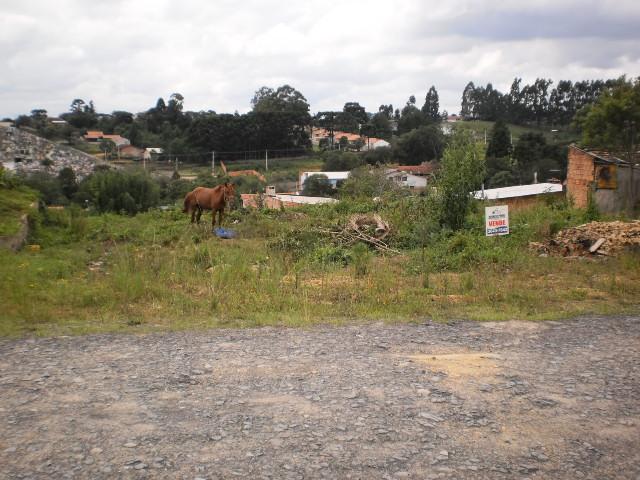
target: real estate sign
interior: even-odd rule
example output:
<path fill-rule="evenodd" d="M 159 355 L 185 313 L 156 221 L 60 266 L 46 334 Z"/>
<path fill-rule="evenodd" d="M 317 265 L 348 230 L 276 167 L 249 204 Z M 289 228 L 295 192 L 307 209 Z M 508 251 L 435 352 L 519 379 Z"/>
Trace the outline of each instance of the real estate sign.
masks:
<path fill-rule="evenodd" d="M 487 236 L 509 235 L 509 225 L 508 206 L 504 205 L 500 206 L 485 207 L 486 235 Z"/>

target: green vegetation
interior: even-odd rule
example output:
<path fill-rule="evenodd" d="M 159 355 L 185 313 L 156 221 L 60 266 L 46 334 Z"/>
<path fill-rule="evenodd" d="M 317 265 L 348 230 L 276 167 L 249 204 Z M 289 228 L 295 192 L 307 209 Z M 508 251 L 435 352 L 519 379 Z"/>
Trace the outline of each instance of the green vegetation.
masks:
<path fill-rule="evenodd" d="M 540 258 L 527 250 L 528 241 L 544 239 L 562 227 L 582 223 L 585 214 L 565 204 L 544 205 L 512 215 L 512 236 L 491 239 L 484 236 L 482 210 L 473 205 L 462 229 L 454 232 L 446 229 L 425 232 L 420 221 L 430 208 L 426 198 L 400 196 L 375 203 L 346 199 L 335 205 L 311 206 L 294 211 L 238 211 L 230 215 L 239 238 L 230 241 L 213 238 L 206 223 L 193 227 L 178 209 L 165 212 L 154 210 L 133 217 L 108 214 L 86 216 L 80 209 L 48 210 L 36 218 L 31 243 L 40 244 L 40 251 L 0 252 L 0 289 L 3 299 L 0 326 L 0 335 L 42 335 L 115 331 L 134 332 L 172 329 L 272 325 L 292 326 L 357 320 L 418 321 L 425 318 L 518 319 L 560 318 L 583 313 L 612 313 L 636 309 L 640 286 L 640 256 L 631 253 L 617 259 L 578 262 L 559 258 Z M 394 226 L 389 245 L 402 251 L 399 255 L 381 256 L 360 243 L 351 248 L 336 242 L 326 231 L 342 228 L 352 213 L 377 212 Z"/>
<path fill-rule="evenodd" d="M 30 212 L 37 201 L 37 193 L 25 186 L 17 186 L 14 188 L 4 188 L 0 187 L 0 236 L 6 236 L 16 234 L 20 227 L 20 220 L 23 215 Z"/>

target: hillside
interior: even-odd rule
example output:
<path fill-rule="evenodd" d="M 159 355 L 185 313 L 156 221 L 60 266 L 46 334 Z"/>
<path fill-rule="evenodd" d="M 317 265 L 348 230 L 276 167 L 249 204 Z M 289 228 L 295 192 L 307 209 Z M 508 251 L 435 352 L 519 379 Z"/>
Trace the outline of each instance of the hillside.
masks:
<path fill-rule="evenodd" d="M 542 133 L 548 143 L 553 143 L 568 144 L 579 140 L 579 134 L 567 126 L 559 126 L 555 127 L 547 126 L 542 126 L 538 127 L 533 125 L 528 126 L 524 126 L 512 124 L 507 124 L 509 129 L 513 136 L 514 143 L 525 133 Z M 477 138 L 482 139 L 486 131 L 487 138 L 487 142 L 490 137 L 491 130 L 495 122 L 478 120 L 470 120 L 459 123 L 472 130 L 476 133 Z M 552 130 L 558 130 L 554 133 Z"/>

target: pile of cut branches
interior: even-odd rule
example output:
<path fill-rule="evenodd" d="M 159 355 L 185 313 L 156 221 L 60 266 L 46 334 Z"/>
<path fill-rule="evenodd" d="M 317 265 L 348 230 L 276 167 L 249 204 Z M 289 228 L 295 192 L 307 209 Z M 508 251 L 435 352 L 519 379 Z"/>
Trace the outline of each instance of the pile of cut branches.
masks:
<path fill-rule="evenodd" d="M 340 229 L 320 229 L 321 233 L 329 234 L 336 243 L 345 246 L 352 246 L 358 242 L 362 242 L 368 244 L 382 252 L 389 253 L 400 253 L 396 250 L 391 248 L 384 240 L 390 234 L 391 230 L 390 225 L 377 214 L 356 214 L 351 216 L 345 226 Z"/>

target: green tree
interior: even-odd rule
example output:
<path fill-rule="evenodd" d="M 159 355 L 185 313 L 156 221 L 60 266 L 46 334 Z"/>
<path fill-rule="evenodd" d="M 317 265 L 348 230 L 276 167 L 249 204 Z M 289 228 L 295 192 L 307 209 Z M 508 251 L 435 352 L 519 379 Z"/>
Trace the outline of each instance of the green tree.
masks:
<path fill-rule="evenodd" d="M 391 180 L 387 178 L 385 168 L 383 167 L 374 167 L 364 166 L 352 170 L 348 178 L 342 184 L 339 188 L 339 194 L 341 198 L 369 199 L 383 196 L 398 190 L 398 186 Z"/>
<path fill-rule="evenodd" d="M 489 143 L 487 147 L 486 156 L 495 158 L 500 157 L 509 157 L 512 151 L 511 140 L 511 135 L 508 127 L 504 121 L 499 120 L 495 122 L 491 132 Z"/>
<path fill-rule="evenodd" d="M 302 194 L 306 196 L 310 196 L 325 197 L 330 196 L 336 192 L 333 187 L 329 181 L 327 176 L 322 174 L 317 175 L 312 175 L 306 179 L 302 192 Z"/>
<path fill-rule="evenodd" d="M 417 165 L 422 163 L 440 158 L 444 147 L 444 136 L 440 128 L 437 124 L 430 124 L 414 130 L 400 136 L 394 146 L 394 155 L 400 163 L 407 165 Z"/>
<path fill-rule="evenodd" d="M 582 140 L 585 145 L 623 153 L 629 160 L 637 146 L 637 138 L 640 127 L 640 77 L 632 81 L 625 81 L 614 87 L 605 91 L 592 106 L 586 108 L 577 120 L 582 130 Z"/>
<path fill-rule="evenodd" d="M 63 194 L 70 200 L 73 196 L 78 190 L 78 186 L 77 179 L 75 173 L 73 169 L 69 167 L 64 167 L 58 174 L 58 181 Z"/>
<path fill-rule="evenodd" d="M 470 210 L 473 199 L 471 193 L 479 189 L 485 174 L 485 162 L 483 153 L 470 132 L 464 129 L 456 129 L 447 147 L 444 151 L 440 169 L 435 182 L 435 187 L 431 197 L 434 213 L 441 226 L 456 230 L 463 228 L 466 217 Z"/>
<path fill-rule="evenodd" d="M 439 122 L 441 119 L 439 113 L 439 97 L 435 86 L 431 86 L 425 98 L 425 102 L 422 108 L 422 112 L 425 118 L 429 119 L 435 122 Z"/>

